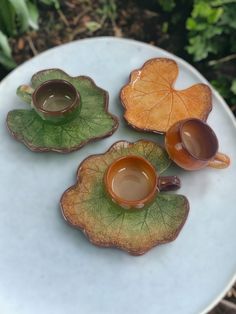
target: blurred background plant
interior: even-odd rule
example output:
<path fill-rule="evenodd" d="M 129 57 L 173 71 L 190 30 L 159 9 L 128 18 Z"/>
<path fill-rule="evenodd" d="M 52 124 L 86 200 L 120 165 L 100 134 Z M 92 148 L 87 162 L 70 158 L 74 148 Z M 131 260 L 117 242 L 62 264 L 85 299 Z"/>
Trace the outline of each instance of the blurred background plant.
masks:
<path fill-rule="evenodd" d="M 104 35 L 110 35 L 122 37 L 128 37 L 147 42 L 161 47 L 178 55 L 194 65 L 212 84 L 227 101 L 232 110 L 236 113 L 236 42 L 235 38 L 236 24 L 236 0 L 129 0 L 125 1 L 119 0 L 1 0 L 0 17 L 0 62 L 7 70 L 11 70 L 18 64 L 39 52 L 59 44 L 80 38 Z M 25 48 L 25 41 L 30 48 Z"/>
<path fill-rule="evenodd" d="M 236 74 L 234 70 L 226 71 L 228 67 L 235 67 L 236 55 L 236 38 L 235 34 L 236 30 L 236 0 L 221 0 L 199 1 L 200 0 L 194 2 L 193 11 L 192 9 L 191 16 L 187 19 L 186 26 L 188 33 L 189 43 L 187 47 L 188 53 L 192 55 L 194 61 L 206 60 L 206 66 L 211 67 L 215 77 L 211 79 L 212 85 L 221 93 L 223 97 L 228 99 L 231 104 L 236 104 Z"/>
<path fill-rule="evenodd" d="M 0 21 L 0 63 L 8 69 L 13 69 L 16 65 L 12 56 L 11 48 L 8 42 L 8 37 L 15 36 L 22 33 L 26 31 L 30 28 L 34 29 L 38 29 L 38 20 L 39 14 L 36 1 L 22 0 L 1 0 Z M 37 2 L 47 5 L 54 5 L 55 9 L 59 9 L 59 2 L 56 0 L 41 0 Z"/>

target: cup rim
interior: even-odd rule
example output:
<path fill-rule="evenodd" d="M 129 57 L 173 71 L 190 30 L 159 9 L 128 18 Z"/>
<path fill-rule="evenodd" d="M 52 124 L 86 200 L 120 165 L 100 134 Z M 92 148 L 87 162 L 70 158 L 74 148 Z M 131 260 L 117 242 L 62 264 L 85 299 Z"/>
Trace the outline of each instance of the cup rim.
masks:
<path fill-rule="evenodd" d="M 158 185 L 158 179 L 159 177 L 153 165 L 146 159 L 140 156 L 134 155 L 130 154 L 132 155 L 123 156 L 113 161 L 108 167 L 104 175 L 104 181 L 105 187 L 108 193 L 114 201 L 118 203 L 121 206 L 127 206 L 128 208 L 132 208 L 132 207 L 137 209 L 139 205 L 144 205 L 152 200 L 158 191 L 159 190 Z M 155 180 L 152 188 L 148 194 L 148 195 L 143 198 L 135 200 L 127 200 L 115 194 L 112 188 L 109 184 L 109 176 L 113 168 L 116 164 L 122 160 L 126 160 L 124 159 L 133 159 L 141 161 L 146 164 L 150 168 L 153 173 Z"/>
<path fill-rule="evenodd" d="M 194 159 L 204 161 L 208 161 L 212 159 L 216 154 L 219 148 L 219 144 L 218 139 L 215 133 L 211 127 L 204 121 L 200 119 L 196 118 L 190 118 L 183 121 L 180 126 L 180 130 L 179 130 L 181 142 L 183 147 Z M 215 144 L 215 148 L 214 152 L 210 157 L 206 158 L 200 158 L 196 156 L 186 147 L 183 137 L 183 127 L 190 122 L 196 122 L 200 125 L 207 129 L 210 135 L 214 138 Z"/>
<path fill-rule="evenodd" d="M 37 112 L 38 111 L 49 116 L 60 116 L 66 113 L 71 111 L 71 110 L 76 108 L 76 106 L 80 104 L 80 96 L 78 92 L 74 86 L 69 81 L 61 79 L 53 79 L 45 81 L 43 83 L 38 86 L 37 86 L 32 95 L 32 97 L 33 105 L 37 108 Z M 74 99 L 72 103 L 63 109 L 62 110 L 52 111 L 44 109 L 41 107 L 36 99 L 37 95 L 40 91 L 45 86 L 52 84 L 53 83 L 67 85 L 72 91 L 74 95 Z"/>

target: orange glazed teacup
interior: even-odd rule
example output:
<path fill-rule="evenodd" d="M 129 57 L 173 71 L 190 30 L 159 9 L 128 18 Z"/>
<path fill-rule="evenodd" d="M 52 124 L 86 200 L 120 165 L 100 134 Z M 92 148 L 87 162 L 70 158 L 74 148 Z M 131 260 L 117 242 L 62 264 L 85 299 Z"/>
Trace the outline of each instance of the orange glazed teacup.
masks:
<path fill-rule="evenodd" d="M 216 136 L 214 132 L 208 124 L 199 119 L 192 118 L 188 119 L 179 121 L 169 128 L 166 134 L 165 139 L 165 146 L 168 153 L 171 159 L 179 166 L 187 170 L 197 170 L 208 166 L 211 167 L 220 169 L 228 167 L 230 163 L 230 158 L 226 155 L 222 153 L 218 152 L 218 141 Z"/>
<path fill-rule="evenodd" d="M 134 155 L 128 155 L 117 159 L 110 165 L 104 175 L 104 182 L 106 190 L 112 201 L 118 204 L 125 209 L 141 209 L 147 204 L 154 200 L 155 197 L 159 191 L 168 191 L 180 188 L 180 180 L 175 176 L 159 176 L 156 172 L 156 170 L 149 161 L 142 157 Z"/>

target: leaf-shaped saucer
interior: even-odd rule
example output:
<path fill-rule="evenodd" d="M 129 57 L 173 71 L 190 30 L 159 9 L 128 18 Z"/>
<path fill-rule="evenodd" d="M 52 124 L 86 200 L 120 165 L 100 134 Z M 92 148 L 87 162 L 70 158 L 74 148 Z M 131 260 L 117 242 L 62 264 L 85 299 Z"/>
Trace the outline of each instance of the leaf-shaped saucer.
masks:
<path fill-rule="evenodd" d="M 31 94 L 43 82 L 56 79 L 68 81 L 74 86 L 79 94 L 81 103 L 81 111 L 74 120 L 58 125 L 44 121 L 33 109 L 29 110 L 24 110 L 18 109 L 9 112 L 7 118 L 7 125 L 10 132 L 16 139 L 24 143 L 27 147 L 33 151 L 53 151 L 65 153 L 77 150 L 90 141 L 106 137 L 112 135 L 118 127 L 118 120 L 115 116 L 108 112 L 108 93 L 104 90 L 97 86 L 91 78 L 84 76 L 71 77 L 63 71 L 59 69 L 47 69 L 34 74 L 31 81 L 32 87 L 24 85 L 20 86 L 17 91 L 18 96 L 24 101 L 31 104 L 32 99 Z"/>
<path fill-rule="evenodd" d="M 137 155 L 145 158 L 161 173 L 167 169 L 170 164 L 170 160 L 164 149 L 152 141 L 141 140 L 134 143 L 130 143 L 126 141 L 120 141 L 114 144 L 108 151 L 103 154 L 90 156 L 83 161 L 78 168 L 77 177 L 77 183 L 64 192 L 61 198 L 61 209 L 64 217 L 73 227 L 81 229 L 93 244 L 104 247 L 116 247 L 126 251 L 133 255 L 142 255 L 156 245 L 172 241 L 177 237 L 185 222 L 189 211 L 189 204 L 187 198 L 182 195 L 163 193 L 158 193 L 153 202 L 138 210 L 131 210 L 125 209 L 113 202 L 106 192 L 103 182 L 104 174 L 111 163 L 118 158 L 129 155 Z"/>
<path fill-rule="evenodd" d="M 198 118 L 205 121 L 212 109 L 212 97 L 210 88 L 205 84 L 196 84 L 183 90 L 177 90 L 173 87 L 178 75 L 178 65 L 174 60 L 166 58 L 155 58 L 148 60 L 139 70 L 135 70 L 131 73 L 129 83 L 121 89 L 120 98 L 125 110 L 124 119 L 134 128 L 141 130 L 158 133 L 164 133 L 177 121 L 188 118 Z"/>

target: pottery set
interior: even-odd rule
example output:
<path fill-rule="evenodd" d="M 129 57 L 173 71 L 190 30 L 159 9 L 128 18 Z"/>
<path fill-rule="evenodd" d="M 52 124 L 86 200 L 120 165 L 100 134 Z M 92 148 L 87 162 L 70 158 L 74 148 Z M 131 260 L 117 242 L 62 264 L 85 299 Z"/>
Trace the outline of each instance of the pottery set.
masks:
<path fill-rule="evenodd" d="M 33 151 L 52 151 L 66 153 L 77 150 L 82 147 L 87 143 L 96 139 L 100 139 L 112 135 L 118 127 L 118 118 L 108 112 L 108 93 L 104 90 L 96 85 L 92 79 L 85 76 L 71 77 L 59 69 L 48 69 L 35 73 L 31 80 L 31 86 L 25 85 L 21 85 L 17 90 L 17 95 L 31 106 L 31 110 L 13 110 L 8 113 L 7 120 L 7 125 L 9 130 L 13 137 L 22 142 Z"/>
<path fill-rule="evenodd" d="M 159 244 L 172 241 L 177 237 L 185 222 L 189 211 L 189 204 L 186 196 L 169 193 L 180 188 L 180 179 L 175 176 L 163 176 L 162 174 L 169 166 L 172 161 L 185 170 L 197 170 L 205 167 L 226 168 L 230 163 L 229 156 L 219 152 L 218 139 L 209 125 L 205 122 L 212 108 L 211 91 L 206 84 L 196 84 L 184 90 L 175 90 L 173 85 L 178 75 L 178 66 L 174 60 L 163 58 L 156 58 L 146 62 L 142 68 L 131 73 L 129 83 L 121 88 L 120 99 L 125 110 L 124 118 L 130 126 L 136 129 L 165 135 L 165 149 L 153 141 L 140 140 L 134 143 L 119 141 L 103 154 L 90 156 L 83 161 L 79 167 L 76 184 L 63 193 L 60 202 L 63 216 L 72 226 L 83 230 L 93 244 L 105 247 L 113 246 L 125 250 L 134 255 L 140 255 Z M 33 151 L 45 151 L 68 152 L 77 150 L 89 142 L 112 135 L 118 127 L 118 118 L 108 112 L 108 93 L 96 85 L 91 78 L 85 76 L 71 77 L 59 69 L 49 69 L 38 72 L 32 77 L 31 86 L 23 85 L 18 88 L 17 93 L 20 98 L 31 105 L 31 110 L 15 110 L 8 112 L 7 125 L 11 134 Z"/>

